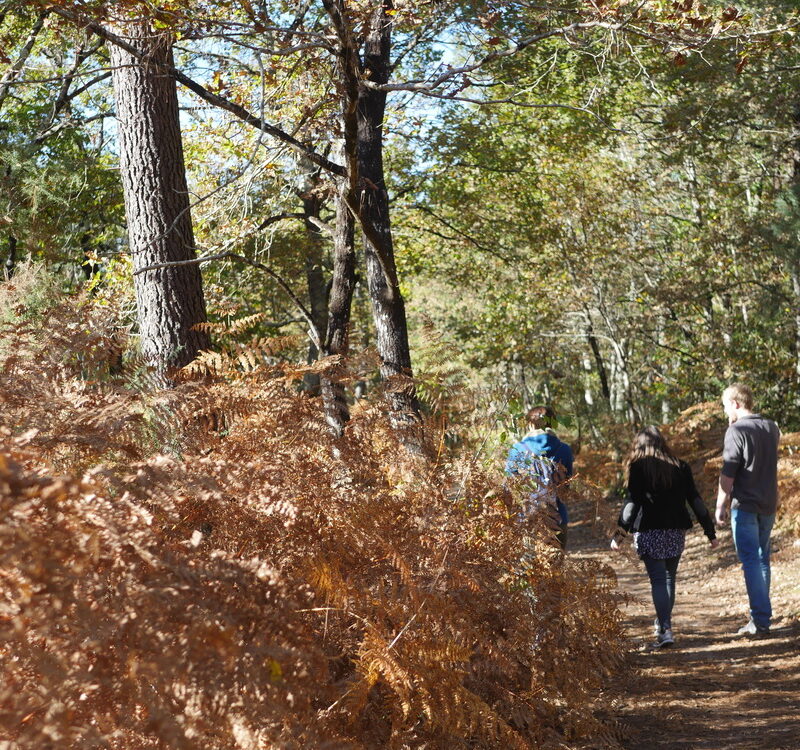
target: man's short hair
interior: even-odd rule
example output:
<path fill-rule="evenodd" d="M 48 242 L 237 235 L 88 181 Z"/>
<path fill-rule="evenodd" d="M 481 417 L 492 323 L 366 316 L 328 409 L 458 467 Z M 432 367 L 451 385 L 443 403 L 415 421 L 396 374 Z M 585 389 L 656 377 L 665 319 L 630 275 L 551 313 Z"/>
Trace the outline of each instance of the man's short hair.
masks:
<path fill-rule="evenodd" d="M 556 416 L 554 410 L 548 406 L 540 405 L 542 406 L 536 406 L 529 410 L 527 414 L 527 420 L 530 425 L 536 429 L 543 429 L 547 427 L 553 427 L 556 422 Z"/>
<path fill-rule="evenodd" d="M 747 410 L 751 410 L 753 407 L 754 400 L 752 391 L 750 387 L 742 383 L 734 383 L 727 387 L 723 393 L 723 399 L 727 398 L 731 401 L 735 401 Z"/>

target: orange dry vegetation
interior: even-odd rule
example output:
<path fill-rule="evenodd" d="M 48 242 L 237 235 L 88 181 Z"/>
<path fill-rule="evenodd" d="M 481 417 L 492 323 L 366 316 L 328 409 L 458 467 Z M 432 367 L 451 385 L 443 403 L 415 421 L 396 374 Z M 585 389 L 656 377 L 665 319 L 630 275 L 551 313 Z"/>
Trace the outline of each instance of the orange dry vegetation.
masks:
<path fill-rule="evenodd" d="M 441 436 L 425 424 L 402 441 L 388 426 L 380 397 L 359 411 L 340 440 L 329 435 L 319 404 L 296 390 L 300 372 L 253 357 L 249 363 L 156 394 L 134 388 L 131 372 L 113 373 L 121 342 L 108 312 L 81 298 L 65 303 L 31 326 L 6 327 L 0 345 L 0 737 L 13 748 L 383 748 L 552 747 L 587 736 L 614 740 L 592 713 L 592 698 L 605 675 L 619 663 L 623 643 L 612 572 L 597 562 L 563 559 L 539 532 L 532 566 L 521 569 L 524 530 L 506 506 L 499 477 L 440 452 Z"/>

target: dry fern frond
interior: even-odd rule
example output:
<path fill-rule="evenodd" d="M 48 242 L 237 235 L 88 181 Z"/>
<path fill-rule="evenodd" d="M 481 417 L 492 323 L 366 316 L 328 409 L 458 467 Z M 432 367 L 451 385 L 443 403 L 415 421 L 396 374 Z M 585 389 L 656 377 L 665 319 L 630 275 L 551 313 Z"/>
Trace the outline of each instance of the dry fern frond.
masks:
<path fill-rule="evenodd" d="M 422 451 L 409 452 L 387 422 L 385 404 L 377 394 L 363 402 L 338 440 L 329 433 L 319 401 L 297 391 L 291 366 L 268 365 L 262 350 L 254 362 L 242 349 L 202 356 L 197 371 L 209 376 L 151 396 L 103 373 L 103 336 L 86 338 L 76 326 L 57 336 L 18 325 L 19 347 L 0 366 L 0 518 L 0 738 L 24 750 L 43 747 L 178 748 L 287 747 L 544 748 L 585 736 L 605 737 L 591 710 L 593 693 L 621 656 L 622 632 L 610 570 L 554 553 L 546 523 L 523 525 L 498 497 L 504 492 L 497 475 L 443 448 L 440 418 L 414 425 Z M 77 340 L 91 347 L 79 356 L 71 348 Z"/>
<path fill-rule="evenodd" d="M 198 330 L 210 333 L 233 337 L 241 334 L 261 322 L 267 319 L 267 313 L 257 313 L 243 317 L 227 323 L 217 322 L 204 322 L 196 324 L 194 327 Z"/>

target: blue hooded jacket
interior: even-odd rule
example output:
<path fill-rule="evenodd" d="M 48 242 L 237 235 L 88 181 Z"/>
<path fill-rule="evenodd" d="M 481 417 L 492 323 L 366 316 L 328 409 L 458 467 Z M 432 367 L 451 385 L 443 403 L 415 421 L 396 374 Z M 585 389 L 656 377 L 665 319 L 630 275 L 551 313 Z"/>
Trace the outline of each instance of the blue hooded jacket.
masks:
<path fill-rule="evenodd" d="M 528 455 L 532 454 L 536 456 L 545 457 L 564 466 L 568 478 L 573 475 L 573 455 L 570 446 L 557 438 L 553 433 L 538 430 L 529 434 L 511 447 L 506 463 L 506 474 L 516 473 L 516 465 Z"/>
<path fill-rule="evenodd" d="M 535 430 L 527 435 L 520 441 L 514 444 L 510 450 L 506 461 L 505 472 L 508 475 L 516 474 L 532 457 L 541 457 L 560 464 L 565 468 L 567 477 L 571 477 L 573 473 L 573 455 L 570 446 L 560 440 L 551 432 L 540 430 Z M 566 524 L 568 520 L 568 515 L 566 507 L 560 499 L 556 498 L 556 504 L 562 523 Z"/>

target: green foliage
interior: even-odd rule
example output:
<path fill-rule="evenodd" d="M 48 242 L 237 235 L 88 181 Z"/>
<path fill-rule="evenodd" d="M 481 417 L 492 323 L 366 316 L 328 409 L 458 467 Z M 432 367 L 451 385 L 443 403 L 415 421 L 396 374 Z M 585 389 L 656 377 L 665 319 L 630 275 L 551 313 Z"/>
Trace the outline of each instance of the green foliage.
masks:
<path fill-rule="evenodd" d="M 43 264 L 29 261 L 24 261 L 18 265 L 13 278 L 0 285 L 0 325 L 5 326 L 24 322 L 29 323 L 38 323 L 42 319 L 44 312 L 64 295 L 63 280 L 59 275 L 51 273 Z"/>
<path fill-rule="evenodd" d="M 103 74 L 97 76 L 96 67 L 107 65 L 107 56 L 98 50 L 91 54 L 89 43 L 78 34 L 68 34 L 44 25 L 27 60 L 22 55 L 23 46 L 37 19 L 32 9 L 12 9 L 0 18 L 0 36 L 8 38 L 7 56 L 26 60 L 18 75 L 10 76 L 9 92 L 0 105 L 0 218 L 3 236 L 13 236 L 18 242 L 18 254 L 79 267 L 87 253 L 112 251 L 122 235 L 124 207 L 114 157 L 109 148 L 111 139 L 105 119 L 111 116 L 110 93 Z M 95 85 L 82 84 L 96 79 Z"/>
<path fill-rule="evenodd" d="M 746 53 L 739 44 L 742 38 L 711 40 L 700 55 L 685 49 L 680 60 L 638 43 L 626 49 L 603 49 L 590 38 L 566 51 L 553 42 L 506 61 L 497 70 L 487 97 L 514 100 L 518 106 L 448 107 L 411 148 L 422 150 L 421 168 L 407 167 L 396 189 L 415 182 L 416 194 L 403 206 L 400 263 L 412 293 L 411 310 L 422 308 L 488 383 L 504 383 L 522 393 L 525 400 L 559 400 L 582 423 L 599 424 L 605 411 L 614 419 L 657 422 L 696 401 L 715 398 L 729 378 L 747 378 L 762 395 L 765 406 L 793 425 L 800 417 L 796 369 L 796 294 L 791 283 L 795 265 L 793 174 L 797 50 L 782 43 L 780 34 L 750 36 Z M 787 20 L 768 8 L 748 22 L 768 26 Z M 601 363 L 611 394 L 605 400 L 601 387 Z"/>

